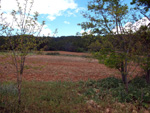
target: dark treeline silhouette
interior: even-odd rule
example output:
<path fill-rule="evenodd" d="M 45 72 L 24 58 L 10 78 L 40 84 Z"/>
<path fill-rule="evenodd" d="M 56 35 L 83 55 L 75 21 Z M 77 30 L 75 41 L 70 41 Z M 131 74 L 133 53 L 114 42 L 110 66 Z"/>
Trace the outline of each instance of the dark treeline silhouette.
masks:
<path fill-rule="evenodd" d="M 91 37 L 91 38 L 84 37 L 84 38 L 81 36 L 62 36 L 60 37 L 36 37 L 38 43 L 38 41 L 42 41 L 42 43 L 38 46 L 37 50 L 50 51 L 63 51 L 78 52 L 83 52 L 88 51 L 90 47 L 89 45 L 90 45 L 96 41 L 96 40 L 100 40 L 101 39 L 97 37 L 95 38 Z M 8 42 L 5 39 L 7 38 L 3 36 L 0 36 L 0 50 L 3 51 L 8 49 L 6 48 L 5 47 L 4 45 Z M 11 38 L 16 38 L 16 36 L 15 36 Z"/>

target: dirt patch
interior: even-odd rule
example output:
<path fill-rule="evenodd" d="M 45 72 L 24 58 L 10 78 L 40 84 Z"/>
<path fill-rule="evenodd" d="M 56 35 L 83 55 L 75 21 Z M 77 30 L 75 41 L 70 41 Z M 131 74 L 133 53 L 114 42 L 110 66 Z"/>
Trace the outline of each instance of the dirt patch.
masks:
<path fill-rule="evenodd" d="M 118 70 L 112 69 L 109 68 L 102 64 L 100 64 L 99 65 L 98 60 L 89 58 L 77 57 L 61 56 L 41 55 L 34 55 L 30 56 L 27 56 L 23 78 L 25 80 L 29 80 L 48 81 L 60 81 L 58 80 L 65 81 L 75 81 L 93 79 L 95 80 L 105 78 L 111 76 L 113 76 L 120 77 L 120 73 Z M 7 80 L 16 80 L 15 73 L 15 69 L 13 65 L 11 63 L 11 58 L 7 57 L 7 58 L 0 56 L 0 81 Z M 61 52 L 64 54 L 69 53 L 67 54 L 71 54 L 74 52 Z M 75 53 L 73 54 L 79 55 L 83 55 L 83 52 L 82 54 L 80 53 Z"/>

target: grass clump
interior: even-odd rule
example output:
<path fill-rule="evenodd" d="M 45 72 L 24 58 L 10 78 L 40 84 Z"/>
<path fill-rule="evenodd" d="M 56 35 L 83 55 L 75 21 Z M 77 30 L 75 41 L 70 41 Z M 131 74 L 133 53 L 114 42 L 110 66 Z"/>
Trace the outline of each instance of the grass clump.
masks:
<path fill-rule="evenodd" d="M 0 93 L 0 112 L 18 112 L 18 111 L 22 113 L 26 112 L 35 113 L 39 112 L 42 113 L 42 112 L 46 113 L 50 112 L 51 113 L 61 113 L 78 112 L 85 106 L 84 102 L 85 103 L 83 96 L 81 96 L 77 95 L 78 89 L 78 87 L 76 87 L 76 84 L 69 82 L 38 82 L 34 81 L 30 82 L 23 82 L 22 97 L 22 102 L 19 109 L 18 110 L 17 95 L 16 93 L 15 95 L 17 96 L 12 95 L 11 96 L 12 91 L 17 91 L 14 89 L 16 88 L 9 85 L 7 83 L 5 87 L 10 87 L 8 88 L 6 88 L 3 92 L 5 91 L 5 93 Z M 11 89 L 8 89 L 10 88 L 11 86 Z"/>
<path fill-rule="evenodd" d="M 8 95 L 6 94 L 12 95 L 16 95 L 17 93 L 17 88 L 15 84 L 2 84 L 4 85 L 0 85 L 0 94 L 3 95 Z"/>

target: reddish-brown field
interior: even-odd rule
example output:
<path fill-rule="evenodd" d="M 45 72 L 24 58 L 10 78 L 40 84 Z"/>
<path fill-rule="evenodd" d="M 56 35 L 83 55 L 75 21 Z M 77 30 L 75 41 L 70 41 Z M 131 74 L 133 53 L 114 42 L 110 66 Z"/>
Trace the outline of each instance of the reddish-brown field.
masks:
<path fill-rule="evenodd" d="M 60 56 L 44 55 L 30 55 L 29 57 L 28 55 L 25 64 L 25 68 L 24 72 L 23 77 L 24 80 L 28 80 L 47 81 L 60 81 L 58 80 L 65 81 L 75 81 L 93 79 L 95 80 L 105 78 L 111 76 L 113 76 L 120 77 L 120 73 L 118 70 L 112 69 L 109 68 L 102 64 L 100 64 L 99 65 L 98 60 L 90 58 L 78 57 L 63 56 L 59 55 Z M 15 69 L 13 65 L 11 63 L 11 59 L 10 57 L 0 56 L 0 81 L 9 80 L 14 80 L 16 79 L 15 74 Z M 68 54 L 80 56 L 85 55 L 89 55 L 88 53 L 84 53 L 66 52 L 58 52 L 61 54 Z M 140 73 L 136 73 L 136 75 L 138 74 Z"/>

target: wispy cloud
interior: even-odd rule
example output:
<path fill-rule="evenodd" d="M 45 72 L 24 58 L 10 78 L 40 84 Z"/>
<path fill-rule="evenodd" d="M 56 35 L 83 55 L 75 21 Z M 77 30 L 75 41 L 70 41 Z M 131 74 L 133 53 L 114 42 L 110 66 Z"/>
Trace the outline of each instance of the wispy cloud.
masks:
<path fill-rule="evenodd" d="M 47 18 L 51 20 L 52 21 L 56 19 L 56 16 L 48 16 Z"/>
<path fill-rule="evenodd" d="M 76 8 L 75 12 L 78 13 L 78 12 L 86 10 L 87 9 L 83 7 L 80 7 Z"/>
<path fill-rule="evenodd" d="M 70 24 L 70 22 L 66 21 L 63 22 L 66 24 Z"/>
<path fill-rule="evenodd" d="M 73 16 L 76 17 L 76 14 L 75 13 L 71 11 L 66 11 L 68 12 L 64 15 L 67 17 Z"/>

